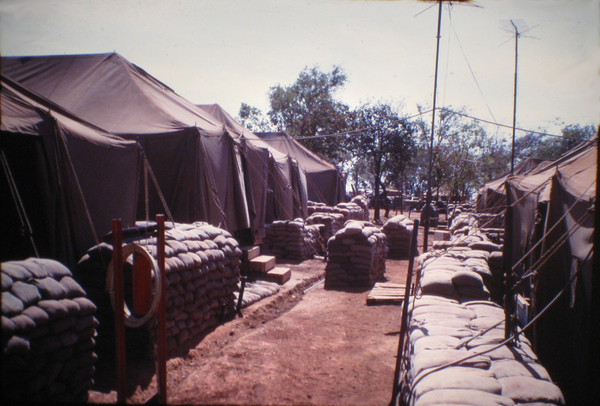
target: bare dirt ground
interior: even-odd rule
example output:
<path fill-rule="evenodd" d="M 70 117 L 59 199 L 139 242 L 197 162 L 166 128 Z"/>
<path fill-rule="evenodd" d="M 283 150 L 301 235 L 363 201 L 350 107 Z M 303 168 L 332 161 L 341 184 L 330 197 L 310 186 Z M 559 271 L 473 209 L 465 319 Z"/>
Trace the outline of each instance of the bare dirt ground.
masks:
<path fill-rule="evenodd" d="M 391 400 L 401 318 L 401 305 L 366 305 L 366 299 L 371 289 L 337 290 L 324 290 L 323 285 L 325 262 L 316 258 L 300 263 L 288 263 L 292 270 L 292 279 L 284 284 L 277 295 L 264 299 L 242 310 L 242 315 L 224 323 L 211 332 L 170 357 L 168 364 L 168 403 L 177 404 L 284 405 L 386 405 Z M 157 392 L 152 359 L 128 364 L 128 403 L 145 403 Z M 116 403 L 114 366 L 99 363 L 96 375 L 96 385 L 90 392 L 89 403 Z M 404 284 L 409 260 L 388 260 L 386 264 L 385 281 Z"/>

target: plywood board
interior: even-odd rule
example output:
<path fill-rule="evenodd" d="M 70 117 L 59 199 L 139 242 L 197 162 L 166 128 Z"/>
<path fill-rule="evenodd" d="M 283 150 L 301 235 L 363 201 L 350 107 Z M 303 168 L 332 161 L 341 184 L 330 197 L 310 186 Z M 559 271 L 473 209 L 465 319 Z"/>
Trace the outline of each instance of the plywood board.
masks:
<path fill-rule="evenodd" d="M 367 305 L 390 304 L 398 305 L 402 303 L 405 295 L 405 284 L 401 284 L 388 282 L 377 282 L 367 297 Z"/>

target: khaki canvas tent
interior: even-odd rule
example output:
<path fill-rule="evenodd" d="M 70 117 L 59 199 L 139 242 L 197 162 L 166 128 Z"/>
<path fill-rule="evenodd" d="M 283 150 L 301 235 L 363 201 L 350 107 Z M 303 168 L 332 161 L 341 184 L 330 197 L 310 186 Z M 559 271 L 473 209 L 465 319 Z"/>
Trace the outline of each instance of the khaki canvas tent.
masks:
<path fill-rule="evenodd" d="M 519 281 L 517 292 L 529 300 L 533 310 L 531 316 L 543 311 L 544 315 L 535 322 L 533 338 L 536 352 L 555 380 L 562 383 L 560 387 L 573 404 L 583 403 L 579 397 L 587 391 L 586 385 L 595 373 L 591 366 L 590 357 L 592 341 L 590 333 L 598 313 L 593 311 L 594 292 L 592 288 L 594 245 L 598 148 L 597 135 L 592 139 L 583 143 L 555 161 L 540 164 L 525 174 L 508 177 L 505 183 L 507 201 L 513 213 L 507 213 L 506 239 L 512 242 L 511 258 L 513 271 Z"/>
<path fill-rule="evenodd" d="M 298 166 L 293 164 L 293 159 L 286 154 L 275 149 L 263 141 L 255 134 L 241 125 L 227 112 L 219 104 L 206 104 L 197 106 L 212 116 L 226 127 L 228 132 L 239 141 L 243 152 L 246 184 L 252 186 L 249 196 L 253 196 L 250 205 L 254 221 L 255 234 L 264 237 L 264 223 L 270 223 L 274 220 L 290 220 L 306 212 L 306 207 L 302 207 L 300 196 L 306 196 L 305 184 L 296 182 L 297 189 L 292 188 L 293 179 L 301 177 L 293 172 L 299 170 Z"/>
<path fill-rule="evenodd" d="M 129 140 L 137 140 L 150 164 L 167 206 L 175 221 L 182 222 L 205 221 L 233 232 L 249 229 L 251 225 L 241 158 L 236 141 L 227 131 L 223 125 L 146 72 L 115 53 L 101 54 L 22 57 L 3 57 L 1 67 L 4 75 L 69 110 L 86 121 Z M 141 185 L 138 203 L 138 219 L 146 217 L 153 218 L 156 213 L 168 214 L 156 190 L 151 190 L 146 213 L 144 194 L 145 186 Z"/>
<path fill-rule="evenodd" d="M 490 181 L 479 189 L 477 199 L 477 212 L 495 214 L 500 213 L 505 209 L 506 205 L 505 182 L 510 175 L 510 171 Z M 517 164 L 513 169 L 513 174 L 518 175 L 525 174 L 544 162 L 549 162 L 543 159 L 533 158 L 530 157 Z"/>
<path fill-rule="evenodd" d="M 270 146 L 296 159 L 300 167 L 305 172 L 307 182 L 308 200 L 325 203 L 330 206 L 334 206 L 339 203 L 345 201 L 345 180 L 336 167 L 332 164 L 327 162 L 305 147 L 285 132 L 265 132 L 256 134 Z"/>
<path fill-rule="evenodd" d="M 58 260 L 72 268 L 90 246 L 97 244 L 100 237 L 110 231 L 112 218 L 121 218 L 124 225 L 134 225 L 137 202 L 137 187 L 141 164 L 139 144 L 108 133 L 82 120 L 38 95 L 2 76 L 1 85 L 1 128 L 0 143 L 2 166 L 0 181 L 0 223 L 2 227 L 2 242 L 0 246 L 0 261 L 22 259 L 37 255 Z"/>

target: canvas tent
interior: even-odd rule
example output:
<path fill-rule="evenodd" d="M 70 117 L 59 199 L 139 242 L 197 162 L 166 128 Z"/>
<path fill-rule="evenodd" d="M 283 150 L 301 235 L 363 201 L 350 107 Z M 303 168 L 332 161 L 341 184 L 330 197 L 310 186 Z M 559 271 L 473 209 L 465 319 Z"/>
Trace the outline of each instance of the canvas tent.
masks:
<path fill-rule="evenodd" d="M 511 261 L 517 279 L 522 279 L 516 292 L 530 299 L 535 314 L 551 304 L 534 326 L 535 350 L 555 380 L 566 383 L 561 388 L 574 404 L 581 403 L 577 396 L 587 391 L 584 387 L 589 375 L 594 373 L 590 366 L 590 327 L 594 320 L 592 303 L 594 299 L 592 285 L 593 254 L 594 245 L 598 147 L 597 136 L 568 152 L 555 161 L 543 163 L 524 174 L 508 177 L 505 183 L 507 201 L 511 211 L 507 216 L 506 240 L 510 239 L 512 244 Z M 565 288 L 561 296 L 553 303 L 554 297 Z"/>
<path fill-rule="evenodd" d="M 251 227 L 242 162 L 237 144 L 223 125 L 146 72 L 115 53 L 102 54 L 22 57 L 2 57 L 3 74 L 95 125 L 129 140 L 137 140 L 150 163 L 167 206 L 175 221 L 182 222 L 205 221 L 233 232 L 247 229 Z M 150 219 L 157 213 L 166 213 L 157 190 L 150 190 L 148 206 Z M 140 187 L 141 197 L 138 201 L 138 218 L 145 218 L 144 187 Z"/>
<path fill-rule="evenodd" d="M 288 134 L 284 132 L 265 132 L 256 134 L 270 146 L 278 150 L 287 154 L 297 160 L 298 164 L 306 174 L 308 196 L 308 200 L 325 203 L 330 206 L 334 206 L 339 203 L 345 201 L 345 180 L 334 165 L 324 160 L 298 142 Z"/>
<path fill-rule="evenodd" d="M 98 243 L 99 238 L 110 231 L 111 218 L 121 218 L 124 225 L 134 225 L 137 201 L 137 188 L 141 158 L 139 144 L 110 134 L 80 119 L 58 106 L 2 76 L 1 83 L 1 130 L 0 143 L 2 166 L 0 181 L 2 240 L 0 245 L 1 261 L 21 259 L 36 255 L 56 259 L 72 268 L 89 247 Z"/>
<path fill-rule="evenodd" d="M 270 223 L 274 220 L 289 220 L 306 213 L 306 207 L 300 197 L 306 195 L 306 184 L 292 181 L 300 178 L 298 165 L 289 155 L 279 151 L 261 140 L 258 136 L 241 125 L 218 104 L 197 105 L 224 125 L 230 134 L 238 140 L 244 153 L 247 185 L 252 185 L 252 191 L 253 201 L 251 205 L 255 220 L 255 230 L 262 230 L 256 234 L 264 237 L 264 223 Z M 291 187 L 294 183 L 296 188 Z"/>
<path fill-rule="evenodd" d="M 505 183 L 507 179 L 511 174 L 510 171 L 488 182 L 478 190 L 477 205 L 477 211 L 483 213 L 490 213 L 494 214 L 502 212 L 505 208 L 506 204 Z M 513 175 L 518 175 L 525 174 L 541 164 L 548 161 L 541 159 L 529 157 L 516 165 L 513 169 Z"/>

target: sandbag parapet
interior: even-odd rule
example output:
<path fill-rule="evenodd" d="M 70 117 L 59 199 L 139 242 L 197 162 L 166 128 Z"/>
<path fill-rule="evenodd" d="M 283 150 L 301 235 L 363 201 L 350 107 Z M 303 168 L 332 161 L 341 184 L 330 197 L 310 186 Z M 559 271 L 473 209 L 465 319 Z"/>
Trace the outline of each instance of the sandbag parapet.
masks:
<path fill-rule="evenodd" d="M 242 252 L 236 239 L 227 231 L 202 222 L 192 224 L 174 223 L 165 233 L 166 309 L 167 341 L 168 350 L 171 351 L 185 344 L 188 340 L 201 335 L 222 322 L 225 318 L 235 314 L 236 302 L 234 293 L 239 289 L 240 269 Z M 108 320 L 112 317 L 113 311 L 105 292 L 106 286 L 98 284 L 104 279 L 94 276 L 99 273 L 106 276 L 106 265 L 112 258 L 112 245 L 102 244 L 90 249 L 77 265 L 76 274 L 81 281 L 90 285 L 90 289 L 94 291 L 96 299 L 102 303 L 102 316 Z M 127 338 L 127 345 L 131 341 L 143 342 L 139 336 L 149 337 L 149 344 L 154 340 L 155 329 L 148 323 L 144 328 L 127 330 L 129 335 L 137 337 L 133 340 Z M 146 249 L 153 257 L 157 258 L 157 237 L 138 239 L 135 243 Z M 132 257 L 128 257 L 124 265 L 125 276 L 131 272 Z M 108 325 L 103 328 L 104 333 L 109 335 L 114 326 Z"/>
<path fill-rule="evenodd" d="M 2 402 L 21 403 L 40 402 L 61 403 L 65 402 L 82 403 L 88 401 L 88 391 L 93 385 L 97 356 L 95 352 L 95 338 L 98 321 L 95 317 L 96 307 L 86 296 L 85 290 L 73 279 L 71 271 L 60 262 L 49 259 L 31 258 L 25 260 L 4 262 L 0 265 L 2 277 Z"/>
<path fill-rule="evenodd" d="M 496 304 L 486 301 L 473 301 L 461 303 L 455 300 L 433 295 L 422 295 L 416 299 L 412 296 L 409 309 L 410 315 L 407 342 L 403 358 L 410 360 L 409 368 L 405 370 L 399 383 L 401 403 L 413 406 L 439 404 L 488 404 L 499 405 L 534 404 L 563 405 L 565 401 L 561 390 L 551 379 L 547 371 L 540 363 L 527 338 L 521 336 L 512 344 L 504 343 L 504 310 Z"/>
<path fill-rule="evenodd" d="M 320 229 L 322 237 L 326 241 L 344 226 L 344 215 L 340 213 L 326 212 L 315 212 L 306 219 L 306 224 L 314 225 L 319 224 L 323 226 Z"/>
<path fill-rule="evenodd" d="M 396 259 L 409 257 L 410 244 L 414 227 L 414 222 L 404 215 L 397 215 L 387 220 L 382 229 L 387 238 L 387 243 L 389 250 L 388 257 Z M 415 254 L 418 255 L 418 249 L 415 249 Z"/>
<path fill-rule="evenodd" d="M 314 224 L 307 224 L 301 217 L 293 220 L 278 220 L 266 225 L 265 230 L 265 236 L 261 245 L 261 253 L 272 255 L 278 258 L 287 259 L 295 261 L 303 261 L 312 258 L 316 255 L 322 255 L 324 243 L 320 228 Z"/>
<path fill-rule="evenodd" d="M 371 223 L 353 220 L 347 222 L 344 227 L 328 240 L 327 247 L 328 254 L 325 278 L 325 288 L 340 288 L 357 286 L 372 287 L 377 279 L 382 278 L 385 272 L 385 261 L 388 250 L 385 234 Z"/>

